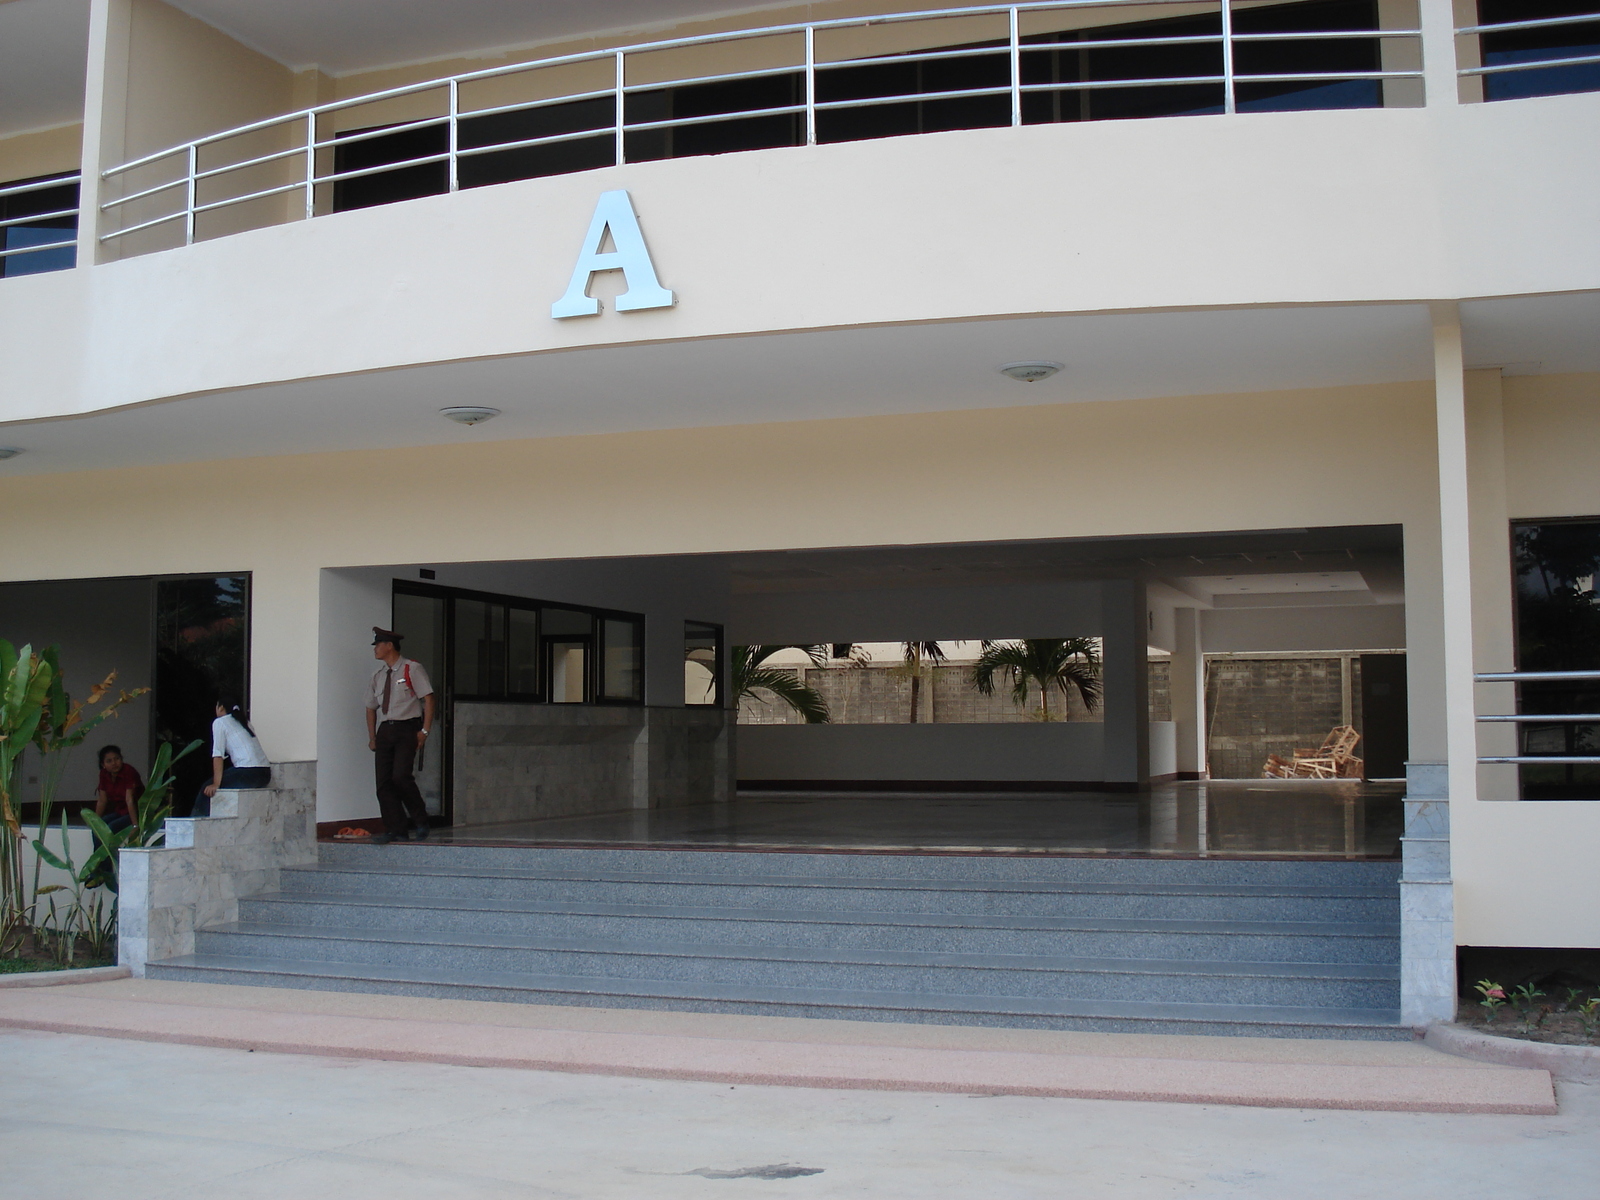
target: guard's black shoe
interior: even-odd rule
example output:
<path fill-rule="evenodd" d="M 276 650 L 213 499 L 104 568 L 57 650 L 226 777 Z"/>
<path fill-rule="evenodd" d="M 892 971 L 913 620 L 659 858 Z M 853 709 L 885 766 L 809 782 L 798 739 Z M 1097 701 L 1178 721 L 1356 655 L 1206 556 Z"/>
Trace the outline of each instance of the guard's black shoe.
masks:
<path fill-rule="evenodd" d="M 393 840 L 393 836 L 387 832 L 383 832 L 375 835 L 372 839 L 372 843 L 378 845 L 384 845 L 388 844 Z"/>
<path fill-rule="evenodd" d="M 430 826 L 424 823 L 416 826 L 412 835 L 414 839 L 419 841 L 426 840 L 430 832 Z"/>

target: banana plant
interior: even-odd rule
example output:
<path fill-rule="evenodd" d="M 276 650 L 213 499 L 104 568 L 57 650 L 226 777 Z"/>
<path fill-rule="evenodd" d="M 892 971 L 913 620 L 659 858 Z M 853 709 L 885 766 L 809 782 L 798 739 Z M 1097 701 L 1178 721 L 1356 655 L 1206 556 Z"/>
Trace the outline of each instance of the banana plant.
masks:
<path fill-rule="evenodd" d="M 60 666 L 58 646 L 49 646 L 39 656 L 52 671 L 44 712 L 31 741 L 41 755 L 42 773 L 38 826 L 41 836 L 51 825 L 52 812 L 62 777 L 72 755 L 95 729 L 108 719 L 118 716 L 121 708 L 149 692 L 149 687 L 123 691 L 97 712 L 88 711 L 103 700 L 111 690 L 118 673 L 114 670 L 92 688 L 84 700 L 75 702 L 65 688 L 65 675 Z M 38 896 L 42 859 L 35 858 L 29 909 Z"/>
<path fill-rule="evenodd" d="M 10 943 L 26 920 L 23 884 L 21 811 L 19 791 L 21 754 L 34 738 L 45 715 L 54 669 L 27 644 L 18 650 L 9 642 L 0 638 L 0 945 Z"/>

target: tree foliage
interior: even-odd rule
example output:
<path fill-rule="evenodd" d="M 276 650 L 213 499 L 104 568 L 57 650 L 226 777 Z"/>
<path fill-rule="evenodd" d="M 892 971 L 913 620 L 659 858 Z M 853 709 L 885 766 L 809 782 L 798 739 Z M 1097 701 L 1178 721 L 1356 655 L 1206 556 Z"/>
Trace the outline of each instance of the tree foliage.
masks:
<path fill-rule="evenodd" d="M 731 686 L 735 710 L 746 696 L 763 704 L 768 702 L 761 693 L 766 693 L 792 708 L 808 723 L 828 723 L 832 719 L 827 704 L 820 692 L 806 684 L 792 670 L 765 666 L 765 661 L 784 649 L 798 649 L 806 653 L 814 664 L 821 666 L 825 663 L 828 648 L 821 645 L 785 645 L 732 646 L 730 664 Z"/>
<path fill-rule="evenodd" d="M 993 695 L 998 677 L 1009 680 L 1013 700 L 1020 706 L 1028 704 L 1031 687 L 1039 688 L 1041 719 L 1050 720 L 1050 694 L 1058 690 L 1066 700 L 1075 689 L 1088 710 L 1094 711 L 1101 698 L 1100 657 L 1098 643 L 1092 638 L 1075 637 L 1060 639 L 1026 639 L 1014 642 L 985 642 L 980 656 L 972 669 L 971 682 L 983 695 Z"/>

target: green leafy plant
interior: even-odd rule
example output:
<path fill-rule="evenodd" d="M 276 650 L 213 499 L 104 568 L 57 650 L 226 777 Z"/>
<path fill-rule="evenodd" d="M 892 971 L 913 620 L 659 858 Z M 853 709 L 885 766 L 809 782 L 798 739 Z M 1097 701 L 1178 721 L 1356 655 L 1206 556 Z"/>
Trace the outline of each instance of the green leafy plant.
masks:
<path fill-rule="evenodd" d="M 84 817 L 98 844 L 83 868 L 84 879 L 92 886 L 102 886 L 115 895 L 119 891 L 118 852 L 125 848 L 143 848 L 158 844 L 164 837 L 164 823 L 172 810 L 170 798 L 176 779 L 172 769 L 177 762 L 200 747 L 202 743 L 198 738 L 174 754 L 172 744 L 164 743 L 158 748 L 146 789 L 136 804 L 136 820 L 122 830 L 112 831 L 104 820 L 91 812 L 85 812 Z"/>
<path fill-rule="evenodd" d="M 1585 1034 L 1591 1038 L 1600 1033 L 1600 996 L 1592 996 L 1583 1003 L 1577 1006 L 1576 1010 L 1583 1024 Z"/>
<path fill-rule="evenodd" d="M 766 693 L 792 708 L 808 723 L 829 723 L 831 718 L 827 703 L 821 694 L 789 670 L 765 666 L 766 660 L 784 649 L 800 649 L 819 667 L 826 663 L 827 648 L 820 645 L 755 645 L 732 647 L 730 657 L 730 680 L 733 706 L 736 710 L 746 696 L 764 704 L 768 702 L 760 693 Z"/>
<path fill-rule="evenodd" d="M 1478 981 L 1474 988 L 1484 997 L 1478 1003 L 1485 1011 L 1485 1023 L 1493 1023 L 1500 1008 L 1504 1007 L 1507 1002 L 1507 995 L 1501 985 L 1493 981 L 1485 979 Z"/>
<path fill-rule="evenodd" d="M 26 932 L 29 903 L 23 887 L 21 808 L 19 793 L 21 757 L 44 719 L 54 670 L 29 644 L 18 650 L 11 643 L 0 638 L 0 947 L 10 946 Z"/>
<path fill-rule="evenodd" d="M 164 821 L 171 812 L 170 795 L 175 781 L 173 764 L 202 745 L 197 739 L 174 755 L 171 744 L 163 744 L 157 752 L 148 787 L 135 805 L 137 820 L 116 832 L 99 816 L 88 810 L 83 814 L 97 845 L 81 868 L 72 854 L 66 813 L 60 814 L 60 851 L 53 850 L 41 836 L 32 843 L 39 860 L 67 874 L 71 885 L 53 884 L 38 888 L 35 895 L 48 897 L 48 909 L 35 923 L 35 943 L 49 946 L 58 963 L 71 966 L 80 937 L 92 958 L 109 958 L 116 935 L 119 906 L 118 854 L 123 848 L 152 846 L 164 839 Z M 70 902 L 62 910 L 54 893 L 70 892 Z"/>
<path fill-rule="evenodd" d="M 65 675 L 60 664 L 58 646 L 49 646 L 39 655 L 51 672 L 44 713 L 31 741 L 40 754 L 43 766 L 41 782 L 38 828 L 41 834 L 51 827 L 52 812 L 63 775 L 73 755 L 91 733 L 105 721 L 118 715 L 121 708 L 149 692 L 148 687 L 122 692 L 97 712 L 89 711 L 109 694 L 117 674 L 114 670 L 101 682 L 93 687 L 85 700 L 75 702 L 64 686 Z M 35 859 L 32 883 L 32 904 L 37 902 L 42 856 Z"/>
<path fill-rule="evenodd" d="M 1530 983 L 1521 985 L 1514 989 L 1510 997 L 1511 1001 L 1521 1015 L 1526 1019 L 1537 1005 L 1537 1001 L 1544 998 L 1546 994 Z"/>
<path fill-rule="evenodd" d="M 1101 697 L 1099 646 L 1095 639 L 1076 637 L 1061 639 L 1028 639 L 1012 642 L 985 642 L 979 658 L 972 669 L 971 682 L 980 693 L 992 696 L 999 676 L 1009 679 L 1013 700 L 1021 707 L 1028 703 L 1031 687 L 1038 686 L 1040 698 L 1039 720 L 1051 721 L 1050 696 L 1052 691 L 1059 691 L 1065 701 L 1076 690 L 1089 712 L 1097 707 Z"/>

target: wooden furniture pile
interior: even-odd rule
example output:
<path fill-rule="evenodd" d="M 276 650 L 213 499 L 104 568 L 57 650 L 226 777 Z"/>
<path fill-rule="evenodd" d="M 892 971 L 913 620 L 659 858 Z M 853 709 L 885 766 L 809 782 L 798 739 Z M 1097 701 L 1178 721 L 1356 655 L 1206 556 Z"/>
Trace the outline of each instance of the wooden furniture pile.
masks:
<path fill-rule="evenodd" d="M 1319 779 L 1364 778 L 1364 761 L 1353 753 L 1361 736 L 1352 726 L 1339 726 L 1332 730 L 1318 749 L 1296 748 L 1289 760 L 1270 753 L 1263 770 L 1265 778 L 1304 778 Z"/>

